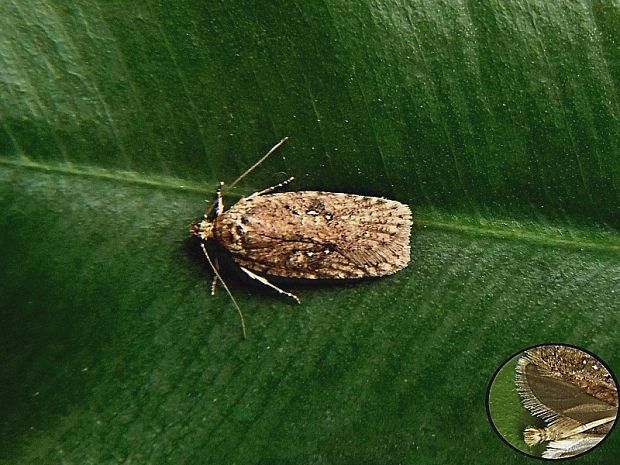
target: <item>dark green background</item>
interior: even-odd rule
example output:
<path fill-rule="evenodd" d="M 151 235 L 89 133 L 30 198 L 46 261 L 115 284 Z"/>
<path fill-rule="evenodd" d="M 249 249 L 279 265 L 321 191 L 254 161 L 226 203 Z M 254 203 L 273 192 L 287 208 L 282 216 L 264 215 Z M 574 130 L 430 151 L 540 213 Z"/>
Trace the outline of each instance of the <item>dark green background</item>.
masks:
<path fill-rule="evenodd" d="M 612 2 L 482 1 L 151 2 L 20 0 L 0 5 L 0 464 L 162 463 L 317 464 L 530 463 L 501 442 L 487 423 L 484 400 L 487 381 L 502 361 L 523 347 L 542 342 L 566 342 L 587 347 L 620 372 L 620 7 Z M 301 307 L 231 275 L 228 280 L 248 319 L 249 341 L 241 341 L 237 316 L 225 293 L 209 296 L 210 273 L 187 235 L 188 224 L 202 213 L 219 180 L 231 181 L 284 135 L 291 142 L 250 177 L 239 192 L 245 194 L 295 175 L 294 189 L 316 189 L 386 196 L 412 205 L 415 218 L 411 266 L 392 277 L 367 282 L 311 286 L 286 284 L 302 298 Z M 620 439 L 614 433 L 606 443 L 574 463 L 615 464 Z"/>

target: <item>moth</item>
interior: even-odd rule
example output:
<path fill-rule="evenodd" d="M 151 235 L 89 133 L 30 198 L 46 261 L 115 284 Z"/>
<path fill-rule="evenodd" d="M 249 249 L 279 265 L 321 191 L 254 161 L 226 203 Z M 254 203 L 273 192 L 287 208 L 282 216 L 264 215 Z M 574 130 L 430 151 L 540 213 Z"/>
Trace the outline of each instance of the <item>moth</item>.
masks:
<path fill-rule="evenodd" d="M 616 384 L 610 372 L 599 360 L 588 353 L 573 347 L 561 345 L 546 345 L 529 349 L 517 360 L 516 373 L 516 386 L 524 406 L 535 416 L 544 420 L 547 425 L 543 428 L 527 427 L 524 432 L 524 441 L 530 446 L 543 443 L 547 445 L 541 457 L 551 459 L 566 458 L 581 454 L 595 446 L 610 432 L 616 420 L 618 409 L 618 393 Z"/>
<path fill-rule="evenodd" d="M 215 241 L 220 249 L 224 250 L 247 276 L 299 303 L 298 297 L 272 284 L 264 275 L 314 280 L 376 277 L 392 274 L 406 267 L 411 259 L 409 241 L 412 222 L 411 209 L 406 205 L 389 199 L 349 194 L 315 191 L 272 193 L 276 189 L 284 186 L 295 178 L 290 179 L 241 199 L 228 210 L 224 210 L 223 195 L 224 183 L 220 183 L 212 217 L 213 207 L 206 210 L 202 220 L 189 226 L 191 235 L 198 237 L 203 252 L 214 273 L 212 292 L 220 281 L 239 313 L 244 339 L 247 335 L 243 314 L 219 272 L 218 262 L 209 256 L 206 245 L 209 241 Z M 285 142 L 285 137 L 227 188 L 233 187 Z"/>

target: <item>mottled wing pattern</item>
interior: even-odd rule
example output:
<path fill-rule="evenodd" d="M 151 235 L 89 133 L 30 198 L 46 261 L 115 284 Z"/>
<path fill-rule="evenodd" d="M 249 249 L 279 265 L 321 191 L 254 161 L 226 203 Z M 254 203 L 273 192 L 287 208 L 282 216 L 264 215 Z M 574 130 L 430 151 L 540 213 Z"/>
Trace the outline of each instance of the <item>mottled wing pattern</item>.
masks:
<path fill-rule="evenodd" d="M 528 360 L 539 367 L 546 376 L 565 380 L 578 386 L 590 395 L 617 407 L 618 403 L 618 393 L 616 384 L 607 368 L 596 358 L 580 350 L 568 346 L 556 345 L 544 345 L 527 350 L 525 354 Z"/>
<path fill-rule="evenodd" d="M 214 238 L 230 252 L 237 263 L 251 270 L 277 276 L 312 279 L 342 279 L 381 276 L 394 273 L 405 267 L 410 259 L 409 241 L 411 226 L 411 212 L 408 206 L 395 201 L 379 198 L 347 194 L 312 191 L 302 191 L 258 196 L 241 200 L 231 208 L 216 218 L 214 225 Z"/>

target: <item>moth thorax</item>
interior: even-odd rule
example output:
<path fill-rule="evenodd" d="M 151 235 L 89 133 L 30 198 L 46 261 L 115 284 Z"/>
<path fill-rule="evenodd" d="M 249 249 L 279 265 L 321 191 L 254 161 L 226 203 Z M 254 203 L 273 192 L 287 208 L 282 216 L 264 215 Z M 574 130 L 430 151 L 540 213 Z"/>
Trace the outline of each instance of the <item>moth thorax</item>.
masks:
<path fill-rule="evenodd" d="M 190 234 L 194 236 L 198 236 L 201 240 L 207 240 L 213 237 L 213 222 L 207 219 L 203 219 L 202 221 L 191 224 L 190 229 Z"/>
<path fill-rule="evenodd" d="M 529 446 L 531 446 L 554 439 L 548 436 L 549 435 L 546 429 L 540 428 L 529 427 L 524 430 L 524 442 Z"/>

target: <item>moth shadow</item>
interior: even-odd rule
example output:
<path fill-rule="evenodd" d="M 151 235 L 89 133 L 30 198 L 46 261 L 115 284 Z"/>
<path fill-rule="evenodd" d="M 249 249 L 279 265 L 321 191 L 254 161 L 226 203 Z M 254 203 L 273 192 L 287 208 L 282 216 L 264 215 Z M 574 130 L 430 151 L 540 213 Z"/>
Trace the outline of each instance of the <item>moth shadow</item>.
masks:
<path fill-rule="evenodd" d="M 210 240 L 206 245 L 207 251 L 212 260 L 217 263 L 220 275 L 233 293 L 236 287 L 248 287 L 260 295 L 283 298 L 279 293 L 245 274 L 229 253 Z M 356 283 L 376 280 L 376 277 L 370 277 L 343 279 L 312 279 L 283 277 L 254 271 L 252 272 L 266 279 L 275 286 L 285 291 L 294 293 L 299 290 L 332 288 L 336 286 L 344 288 Z M 200 241 L 196 238 L 191 237 L 186 240 L 185 245 L 186 251 L 192 262 L 199 268 L 204 271 L 204 275 L 210 282 L 214 274 L 200 246 Z M 292 303 L 296 303 L 292 299 L 284 297 Z"/>

